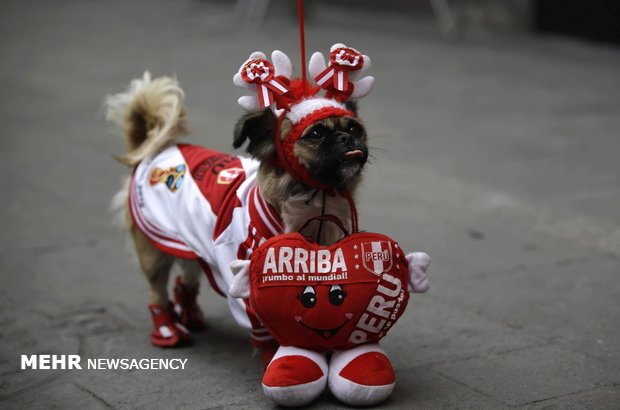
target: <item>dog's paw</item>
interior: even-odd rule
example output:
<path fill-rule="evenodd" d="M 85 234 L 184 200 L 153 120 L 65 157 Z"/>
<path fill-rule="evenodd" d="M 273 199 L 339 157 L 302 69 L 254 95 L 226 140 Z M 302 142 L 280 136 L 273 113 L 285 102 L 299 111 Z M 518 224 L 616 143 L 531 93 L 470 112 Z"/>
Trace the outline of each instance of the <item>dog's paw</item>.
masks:
<path fill-rule="evenodd" d="M 164 348 L 185 346 L 193 343 L 186 327 L 179 323 L 173 308 L 173 304 L 169 303 L 166 307 L 156 304 L 149 305 L 149 310 L 151 311 L 154 328 L 150 338 L 153 345 Z"/>

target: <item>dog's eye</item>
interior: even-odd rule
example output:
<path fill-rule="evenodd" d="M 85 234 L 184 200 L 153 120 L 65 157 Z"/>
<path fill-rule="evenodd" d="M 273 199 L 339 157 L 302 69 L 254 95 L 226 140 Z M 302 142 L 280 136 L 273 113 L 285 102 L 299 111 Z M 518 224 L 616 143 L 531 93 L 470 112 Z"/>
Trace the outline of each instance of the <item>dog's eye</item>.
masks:
<path fill-rule="evenodd" d="M 353 135 L 354 136 L 359 136 L 361 133 L 362 135 L 362 129 L 358 124 L 354 123 L 349 123 L 348 130 L 349 134 Z"/>
<path fill-rule="evenodd" d="M 333 285 L 330 289 L 329 295 L 329 299 L 331 304 L 337 306 L 341 305 L 344 301 L 346 294 L 339 285 Z"/>
<path fill-rule="evenodd" d="M 304 290 L 298 297 L 302 305 L 307 308 L 311 308 L 315 306 L 317 301 L 315 289 L 311 286 L 307 286 Z"/>
<path fill-rule="evenodd" d="M 314 127 L 306 136 L 307 138 L 316 140 L 321 139 L 324 137 L 325 133 L 324 129 L 321 127 Z"/>

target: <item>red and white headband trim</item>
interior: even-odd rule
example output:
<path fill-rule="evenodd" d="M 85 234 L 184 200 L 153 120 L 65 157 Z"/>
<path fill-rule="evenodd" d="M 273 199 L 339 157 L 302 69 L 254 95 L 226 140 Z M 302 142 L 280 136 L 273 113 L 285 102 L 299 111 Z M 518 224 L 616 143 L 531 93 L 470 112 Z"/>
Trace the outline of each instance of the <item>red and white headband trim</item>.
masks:
<path fill-rule="evenodd" d="M 345 105 L 334 100 L 318 97 L 320 98 L 310 98 L 304 99 L 292 106 L 290 110 L 285 115 L 293 124 L 297 124 L 301 120 L 314 112 L 328 107 L 346 110 Z"/>

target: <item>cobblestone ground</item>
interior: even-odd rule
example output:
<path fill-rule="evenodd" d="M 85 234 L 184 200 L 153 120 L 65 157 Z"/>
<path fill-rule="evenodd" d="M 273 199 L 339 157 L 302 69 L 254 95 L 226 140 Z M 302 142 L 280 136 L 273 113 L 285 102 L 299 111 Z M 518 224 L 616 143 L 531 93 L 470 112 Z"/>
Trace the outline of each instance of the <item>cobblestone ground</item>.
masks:
<path fill-rule="evenodd" d="M 328 6 L 317 9 L 307 28 L 308 50 L 325 50 L 337 40 L 361 49 L 373 58 L 377 87 L 362 103 L 361 113 L 377 147 L 359 198 L 361 226 L 393 235 L 405 247 L 431 253 L 431 292 L 416 297 L 384 345 L 394 361 L 399 383 L 384 408 L 620 408 L 620 137 L 620 50 L 572 40 L 473 32 L 460 43 L 443 39 L 431 20 L 393 11 L 357 10 Z M 296 24 L 287 11 L 273 7 L 263 25 L 241 23 L 235 19 L 232 2 L 150 0 L 141 2 L 61 1 L 4 1 L 0 6 L 0 86 L 1 252 L 0 265 L 0 408 L 272 408 L 260 389 L 259 359 L 253 355 L 245 332 L 236 327 L 223 300 L 204 286 L 200 298 L 210 326 L 189 349 L 160 351 L 149 344 L 150 319 L 146 308 L 147 289 L 123 232 L 114 225 L 107 206 L 126 171 L 113 159 L 124 147 L 104 121 L 101 106 L 105 94 L 118 91 L 148 68 L 156 75 L 175 73 L 185 88 L 193 142 L 230 150 L 233 123 L 241 113 L 231 77 L 251 50 L 281 48 L 297 58 Z M 19 370 L 19 356 L 26 353 L 78 353 L 84 358 L 188 358 L 184 371 Z M 338 402 L 327 393 L 314 404 L 314 408 L 340 408 Z"/>

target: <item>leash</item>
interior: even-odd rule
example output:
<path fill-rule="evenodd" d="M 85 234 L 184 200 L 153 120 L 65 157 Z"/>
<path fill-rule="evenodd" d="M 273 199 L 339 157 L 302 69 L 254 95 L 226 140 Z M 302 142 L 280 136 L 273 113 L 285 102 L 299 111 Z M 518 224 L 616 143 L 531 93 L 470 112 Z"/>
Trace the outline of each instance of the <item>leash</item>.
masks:
<path fill-rule="evenodd" d="M 303 89 L 305 95 L 307 90 L 306 79 L 306 65 L 305 42 L 304 17 L 303 0 L 297 0 L 298 10 L 299 31 L 300 39 L 301 64 L 302 73 Z"/>

